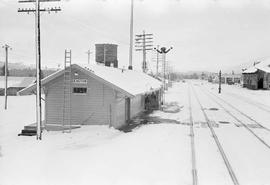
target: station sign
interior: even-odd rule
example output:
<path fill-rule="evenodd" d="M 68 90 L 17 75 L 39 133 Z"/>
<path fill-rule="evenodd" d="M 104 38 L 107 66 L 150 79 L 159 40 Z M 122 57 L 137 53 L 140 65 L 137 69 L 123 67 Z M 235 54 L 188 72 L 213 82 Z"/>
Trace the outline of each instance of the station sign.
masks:
<path fill-rule="evenodd" d="M 87 79 L 73 79 L 73 83 L 78 84 L 87 84 Z"/>

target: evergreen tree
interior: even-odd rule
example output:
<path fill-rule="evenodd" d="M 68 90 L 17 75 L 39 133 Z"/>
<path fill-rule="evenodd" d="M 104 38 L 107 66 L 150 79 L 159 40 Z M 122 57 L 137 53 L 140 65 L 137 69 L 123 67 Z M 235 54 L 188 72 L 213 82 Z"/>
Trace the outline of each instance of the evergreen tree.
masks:
<path fill-rule="evenodd" d="M 0 75 L 5 76 L 5 65 L 1 68 L 0 73 Z M 7 71 L 7 76 L 9 76 L 9 71 Z"/>
<path fill-rule="evenodd" d="M 45 77 L 44 74 L 43 70 L 41 70 L 41 74 L 39 75 L 41 75 L 41 79 L 43 79 Z"/>
<path fill-rule="evenodd" d="M 0 66 L 0 76 L 4 76 L 5 74 L 5 66 L 4 64 L 1 68 Z"/>

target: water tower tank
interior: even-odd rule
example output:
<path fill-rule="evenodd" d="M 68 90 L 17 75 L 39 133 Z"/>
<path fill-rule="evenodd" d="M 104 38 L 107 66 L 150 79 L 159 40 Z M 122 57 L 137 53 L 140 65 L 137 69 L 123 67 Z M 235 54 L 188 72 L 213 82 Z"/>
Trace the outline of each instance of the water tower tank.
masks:
<path fill-rule="evenodd" d="M 117 47 L 119 47 L 115 44 L 95 44 L 96 50 L 96 62 L 98 63 L 106 65 L 104 66 L 109 66 L 118 67 L 117 52 Z"/>

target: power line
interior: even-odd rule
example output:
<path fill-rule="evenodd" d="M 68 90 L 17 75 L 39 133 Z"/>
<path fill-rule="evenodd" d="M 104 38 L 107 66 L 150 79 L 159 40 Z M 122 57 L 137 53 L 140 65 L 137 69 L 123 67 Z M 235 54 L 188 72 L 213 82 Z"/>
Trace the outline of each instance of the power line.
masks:
<path fill-rule="evenodd" d="M 6 111 L 7 107 L 7 98 L 8 94 L 7 96 L 8 82 L 8 53 L 9 49 L 10 49 L 12 48 L 8 45 L 6 44 L 3 46 L 1 47 L 5 49 L 5 107 L 4 107 Z"/>
<path fill-rule="evenodd" d="M 132 70 L 133 67 L 132 66 L 133 48 L 133 16 L 134 4 L 134 0 L 131 0 L 131 9 L 130 24 L 130 38 L 129 53 L 129 64 L 128 69 Z"/>
<path fill-rule="evenodd" d="M 135 47 L 138 48 L 134 50 L 138 51 L 142 51 L 143 55 L 143 58 L 142 69 L 145 74 L 147 71 L 146 55 L 146 51 L 151 50 L 153 49 L 153 45 L 151 43 L 153 42 L 152 38 L 153 40 L 153 34 L 148 34 L 144 32 L 146 31 L 143 31 L 143 34 L 135 35 L 136 36 L 135 41 Z M 149 44 L 146 44 L 147 43 Z"/>
<path fill-rule="evenodd" d="M 160 52 L 156 51 L 156 56 L 157 54 L 156 59 L 156 75 L 158 75 L 159 61 L 159 53 Z M 159 50 L 159 45 L 157 45 L 157 50 Z"/>
<path fill-rule="evenodd" d="M 77 18 L 73 18 L 75 17 L 69 15 L 69 22 L 68 22 L 70 25 L 70 20 L 72 20 L 75 24 L 79 24 L 82 27 L 87 31 L 89 32 L 89 28 L 90 29 L 100 35 L 102 35 L 115 41 L 115 42 L 122 43 L 124 45 L 129 45 L 129 43 L 126 43 L 128 42 L 122 40 L 116 39 L 113 37 L 112 37 L 111 33 L 108 32 L 104 32 L 105 29 L 98 29 L 90 25 L 85 21 Z"/>

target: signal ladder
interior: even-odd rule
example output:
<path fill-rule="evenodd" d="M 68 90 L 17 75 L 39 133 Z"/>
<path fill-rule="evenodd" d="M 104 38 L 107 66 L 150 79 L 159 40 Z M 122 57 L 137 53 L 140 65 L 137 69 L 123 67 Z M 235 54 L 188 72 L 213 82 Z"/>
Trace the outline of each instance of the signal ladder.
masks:
<path fill-rule="evenodd" d="M 64 85 L 63 110 L 63 120 L 62 125 L 64 134 L 65 133 L 70 133 L 71 131 L 71 50 L 65 50 L 65 54 L 64 73 Z"/>

